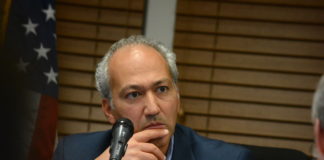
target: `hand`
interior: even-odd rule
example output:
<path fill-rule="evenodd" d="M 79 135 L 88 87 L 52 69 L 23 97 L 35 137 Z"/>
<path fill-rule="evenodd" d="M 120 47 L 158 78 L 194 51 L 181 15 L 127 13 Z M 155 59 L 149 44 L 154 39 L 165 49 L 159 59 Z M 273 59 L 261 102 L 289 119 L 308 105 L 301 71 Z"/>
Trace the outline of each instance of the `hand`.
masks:
<path fill-rule="evenodd" d="M 146 130 L 139 132 L 135 133 L 130 140 L 129 140 L 127 149 L 125 154 L 123 158 L 121 159 L 126 160 L 130 159 L 135 160 L 165 160 L 165 156 L 159 148 L 153 144 L 148 142 L 151 140 L 163 137 L 167 135 L 168 134 L 168 130 L 164 129 L 148 129 L 150 130 Z M 109 151 L 110 147 L 108 147 L 100 156 L 95 159 L 98 160 L 105 160 L 109 159 L 110 155 Z"/>

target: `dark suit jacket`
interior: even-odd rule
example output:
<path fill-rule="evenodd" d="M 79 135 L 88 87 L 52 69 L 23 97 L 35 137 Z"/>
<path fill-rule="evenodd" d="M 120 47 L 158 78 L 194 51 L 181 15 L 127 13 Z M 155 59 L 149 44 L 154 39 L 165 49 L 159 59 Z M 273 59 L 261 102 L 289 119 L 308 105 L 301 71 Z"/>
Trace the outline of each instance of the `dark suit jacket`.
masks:
<path fill-rule="evenodd" d="M 225 143 L 225 142 L 216 140 L 212 140 L 198 135 L 191 129 L 177 124 L 174 136 L 174 148 L 173 153 L 172 160 L 249 160 L 251 159 L 249 150 L 237 145 Z M 109 146 L 111 138 L 111 131 L 103 131 L 105 132 L 100 132 L 81 134 L 74 135 L 63 138 L 59 143 L 55 152 L 54 160 L 93 160 L 98 156 Z"/>

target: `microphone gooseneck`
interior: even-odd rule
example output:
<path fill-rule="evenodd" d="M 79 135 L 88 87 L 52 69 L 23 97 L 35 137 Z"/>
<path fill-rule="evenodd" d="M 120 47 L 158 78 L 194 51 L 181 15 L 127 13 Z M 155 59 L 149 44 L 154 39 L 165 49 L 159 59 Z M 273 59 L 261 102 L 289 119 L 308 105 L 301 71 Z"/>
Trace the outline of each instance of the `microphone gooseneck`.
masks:
<path fill-rule="evenodd" d="M 121 160 L 121 159 L 124 155 L 126 151 L 127 145 L 128 140 L 131 138 L 134 132 L 134 128 L 132 123 L 129 119 L 125 118 L 120 118 L 122 119 L 118 119 L 116 123 L 113 125 L 112 132 L 112 139 L 110 149 L 110 156 L 109 160 Z"/>

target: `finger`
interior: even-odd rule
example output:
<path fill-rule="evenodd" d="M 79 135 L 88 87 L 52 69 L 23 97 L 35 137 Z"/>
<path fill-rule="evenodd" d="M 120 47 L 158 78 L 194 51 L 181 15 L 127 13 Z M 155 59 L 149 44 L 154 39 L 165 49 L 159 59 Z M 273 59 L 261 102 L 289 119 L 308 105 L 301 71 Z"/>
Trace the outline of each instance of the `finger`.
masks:
<path fill-rule="evenodd" d="M 138 132 L 135 134 L 134 134 L 132 138 L 134 139 L 138 142 L 147 142 L 153 139 L 160 138 L 165 136 L 170 132 L 166 129 L 147 129 L 149 130 L 144 130 L 140 132 Z"/>
<path fill-rule="evenodd" d="M 163 160 L 165 159 L 165 155 L 164 154 L 158 147 L 151 143 L 143 143 L 141 146 L 141 150 L 144 152 L 148 153 L 152 153 L 154 156 L 158 158 L 158 160 Z"/>
<path fill-rule="evenodd" d="M 153 144 L 149 143 L 135 143 L 133 144 L 129 144 L 129 146 L 127 150 L 126 149 L 125 157 L 127 154 L 127 157 L 136 157 L 140 159 L 144 159 L 146 158 L 151 159 L 164 160 L 165 158 L 165 156 L 160 149 Z"/>

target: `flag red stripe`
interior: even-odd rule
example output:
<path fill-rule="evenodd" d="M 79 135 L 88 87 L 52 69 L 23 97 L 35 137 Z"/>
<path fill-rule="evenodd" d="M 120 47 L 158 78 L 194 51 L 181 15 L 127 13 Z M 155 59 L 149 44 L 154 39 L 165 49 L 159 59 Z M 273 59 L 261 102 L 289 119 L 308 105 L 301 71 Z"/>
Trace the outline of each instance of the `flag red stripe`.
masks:
<path fill-rule="evenodd" d="M 57 99 L 54 98 L 49 96 L 43 95 L 41 97 L 36 124 L 32 140 L 30 148 L 29 157 L 30 160 L 51 160 L 52 158 L 55 143 L 56 131 L 57 121 L 58 103 Z"/>

